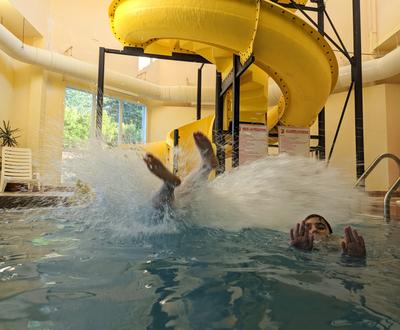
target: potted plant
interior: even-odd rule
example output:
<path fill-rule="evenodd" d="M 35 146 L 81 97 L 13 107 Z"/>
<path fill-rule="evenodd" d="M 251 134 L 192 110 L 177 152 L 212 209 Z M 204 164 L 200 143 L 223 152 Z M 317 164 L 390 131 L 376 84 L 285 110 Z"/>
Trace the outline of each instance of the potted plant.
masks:
<path fill-rule="evenodd" d="M 19 131 L 19 129 L 12 129 L 8 120 L 7 124 L 3 119 L 3 127 L 0 127 L 0 138 L 2 142 L 1 146 L 14 147 L 16 147 L 18 144 L 16 139 L 20 137 L 18 136 L 14 136 L 15 133 Z"/>
<path fill-rule="evenodd" d="M 16 147 L 18 144 L 16 139 L 20 137 L 19 136 L 15 136 L 15 133 L 19 131 L 19 129 L 12 129 L 8 120 L 7 123 L 3 120 L 3 127 L 0 127 L 0 136 L 1 146 L 4 147 L 4 146 L 11 147 Z M 16 183 L 8 183 L 7 188 L 8 191 L 16 191 L 20 190 L 21 186 L 20 184 Z M 0 156 L 0 170 L 1 168 L 1 154 Z"/>

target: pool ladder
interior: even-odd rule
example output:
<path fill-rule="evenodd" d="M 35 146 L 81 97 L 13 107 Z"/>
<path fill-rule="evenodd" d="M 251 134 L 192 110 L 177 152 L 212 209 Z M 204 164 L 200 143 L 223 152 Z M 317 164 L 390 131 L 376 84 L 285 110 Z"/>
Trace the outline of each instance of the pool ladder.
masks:
<path fill-rule="evenodd" d="M 393 154 L 389 153 L 384 153 L 375 159 L 372 163 L 357 181 L 354 187 L 365 186 L 365 180 L 374 169 L 383 159 L 388 158 L 393 159 L 397 163 L 398 167 L 400 173 L 400 158 Z M 384 221 L 390 221 L 390 202 L 392 195 L 400 186 L 400 174 L 395 182 L 387 192 L 384 198 Z"/>

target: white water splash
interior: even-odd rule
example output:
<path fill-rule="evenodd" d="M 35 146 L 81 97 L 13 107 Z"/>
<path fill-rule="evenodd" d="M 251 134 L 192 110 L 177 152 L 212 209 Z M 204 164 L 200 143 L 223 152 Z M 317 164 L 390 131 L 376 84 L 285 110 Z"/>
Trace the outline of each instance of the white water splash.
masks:
<path fill-rule="evenodd" d="M 70 207 L 63 210 L 62 218 L 68 216 L 68 220 L 82 223 L 87 226 L 96 228 L 117 236 L 131 236 L 137 234 L 144 234 L 175 231 L 176 227 L 174 223 L 166 213 L 163 223 L 150 225 L 148 218 L 152 216 L 154 212 L 151 205 L 151 198 L 160 186 L 160 181 L 149 172 L 142 159 L 142 154 L 140 148 L 134 148 L 123 150 L 114 148 L 112 149 L 102 146 L 98 143 L 92 142 L 82 149 L 65 166 L 71 177 L 81 180 L 93 188 L 95 195 L 94 201 L 85 207 Z"/>
<path fill-rule="evenodd" d="M 351 182 L 345 179 L 340 172 L 326 168 L 324 163 L 315 160 L 283 156 L 271 156 L 244 166 L 225 174 L 210 182 L 205 182 L 188 194 L 181 195 L 178 188 L 176 192 L 175 219 L 166 215 L 161 224 L 155 225 L 149 219 L 154 211 L 151 206 L 151 198 L 161 185 L 161 181 L 153 176 L 146 167 L 138 150 L 105 149 L 97 145 L 89 145 L 68 167 L 76 176 L 93 187 L 96 192 L 96 201 L 84 208 L 76 208 L 68 210 L 68 216 L 89 226 L 93 226 L 117 236 L 134 236 L 138 234 L 146 234 L 176 231 L 179 224 L 220 228 L 227 230 L 236 230 L 248 227 L 259 227 L 286 231 L 309 214 L 318 213 L 324 216 L 332 225 L 353 222 L 363 199 L 363 195 L 352 188 Z"/>
<path fill-rule="evenodd" d="M 282 230 L 287 230 L 310 214 L 315 213 L 323 215 L 333 226 L 337 224 L 352 223 L 356 221 L 355 213 L 360 212 L 360 207 L 365 204 L 364 195 L 353 188 L 352 183 L 336 170 L 326 168 L 325 163 L 316 160 L 286 156 L 276 156 L 262 159 L 225 174 L 206 185 L 200 190 L 185 198 L 181 205 L 183 209 L 190 207 L 190 220 L 199 225 L 220 227 L 226 229 L 238 229 L 246 227 L 258 227 Z"/>

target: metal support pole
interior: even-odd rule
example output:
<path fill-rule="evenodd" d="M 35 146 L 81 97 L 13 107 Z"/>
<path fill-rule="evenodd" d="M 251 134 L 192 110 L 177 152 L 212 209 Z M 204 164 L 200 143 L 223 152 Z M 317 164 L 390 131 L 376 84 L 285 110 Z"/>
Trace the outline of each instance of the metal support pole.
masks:
<path fill-rule="evenodd" d="M 364 173 L 364 148 L 363 125 L 363 107 L 362 72 L 361 33 L 360 0 L 352 0 L 353 10 L 353 32 L 354 56 L 352 60 L 352 76 L 354 83 L 354 93 L 355 115 L 356 155 L 356 167 L 357 179 Z"/>
<path fill-rule="evenodd" d="M 97 100 L 96 123 L 96 137 L 99 138 L 102 136 L 102 119 L 103 107 L 104 85 L 104 79 L 105 57 L 105 48 L 100 46 L 99 51 L 99 60 L 98 73 L 97 96 Z"/>
<path fill-rule="evenodd" d="M 326 156 L 325 155 L 325 150 L 326 146 L 325 145 L 325 108 L 324 106 L 318 115 L 318 137 L 319 135 L 318 144 L 318 158 L 321 160 L 325 160 Z M 318 0 L 317 4 L 318 10 L 318 31 L 323 37 L 325 33 L 324 30 L 324 15 L 325 7 L 324 0 Z"/>
<path fill-rule="evenodd" d="M 174 129 L 174 142 L 173 159 L 173 173 L 176 175 L 178 171 L 178 156 L 176 148 L 179 144 L 179 129 Z"/>
<path fill-rule="evenodd" d="M 203 63 L 198 70 L 197 83 L 197 112 L 196 116 L 197 120 L 200 120 L 201 118 L 201 105 L 202 99 L 201 101 L 202 95 L 202 71 L 204 64 L 205 63 Z"/>
<path fill-rule="evenodd" d="M 232 168 L 239 166 L 239 135 L 240 101 L 240 78 L 237 74 L 240 67 L 240 57 L 237 55 L 233 55 L 233 84 L 232 88 L 233 92 L 233 101 L 232 132 Z"/>
<path fill-rule="evenodd" d="M 328 158 L 327 163 L 328 166 L 333 153 L 333 152 L 336 142 L 341 126 L 347 107 L 350 96 L 353 88 L 354 82 L 352 81 L 348 91 L 342 111 L 337 128 L 335 134 L 331 147 Z"/>
<path fill-rule="evenodd" d="M 224 150 L 225 141 L 223 131 L 223 115 L 224 111 L 223 106 L 223 96 L 221 96 L 222 84 L 222 76 L 220 72 L 216 72 L 216 78 L 215 101 L 215 117 L 214 136 L 214 140 L 216 144 L 217 150 L 216 154 L 218 162 L 218 165 L 216 171 L 217 175 L 224 173 L 225 169 L 225 148 Z"/>

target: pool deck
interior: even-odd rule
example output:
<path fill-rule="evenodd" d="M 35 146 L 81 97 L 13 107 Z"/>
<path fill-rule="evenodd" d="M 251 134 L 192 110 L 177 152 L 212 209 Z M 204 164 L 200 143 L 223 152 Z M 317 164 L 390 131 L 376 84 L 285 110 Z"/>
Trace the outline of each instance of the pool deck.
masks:
<path fill-rule="evenodd" d="M 70 191 L 46 191 L 42 192 L 6 192 L 0 193 L 0 209 L 28 208 L 48 207 L 52 207 L 60 205 L 66 205 L 68 200 L 74 193 Z"/>

